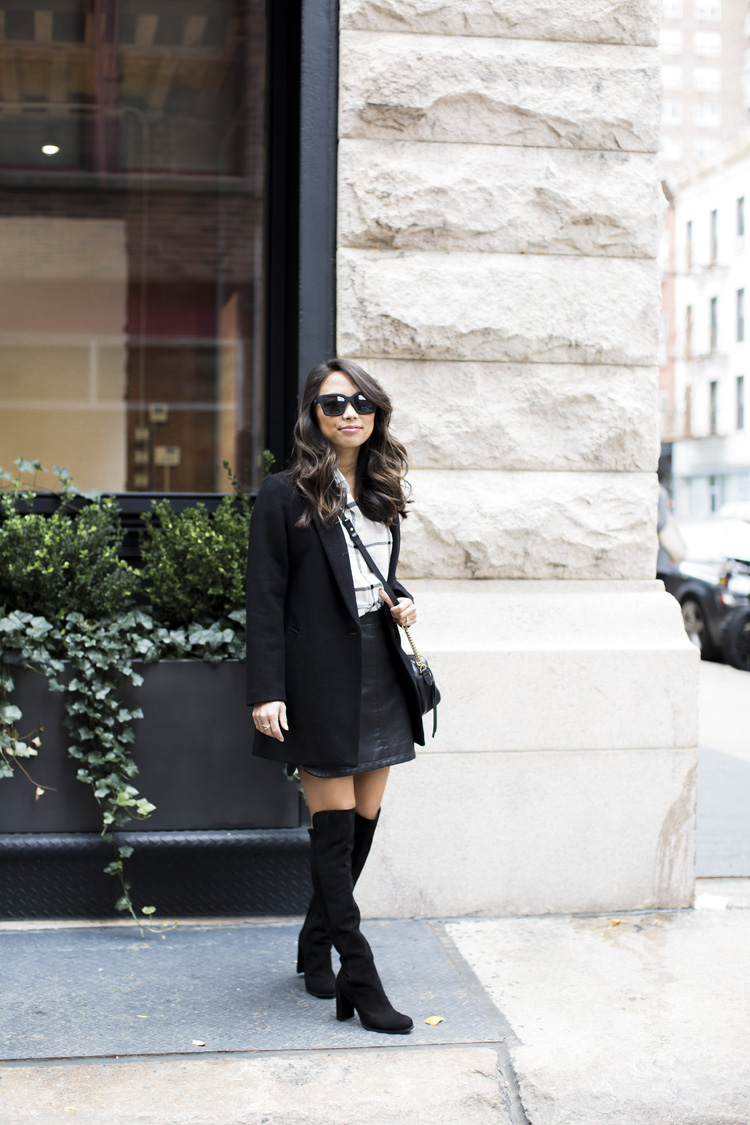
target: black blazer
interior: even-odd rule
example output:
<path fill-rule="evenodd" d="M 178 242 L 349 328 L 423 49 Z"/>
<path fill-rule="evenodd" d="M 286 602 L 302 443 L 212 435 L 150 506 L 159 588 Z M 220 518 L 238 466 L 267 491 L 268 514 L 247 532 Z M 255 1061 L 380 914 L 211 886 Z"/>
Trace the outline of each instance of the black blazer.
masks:
<path fill-rule="evenodd" d="M 316 515 L 308 528 L 296 527 L 304 505 L 283 473 L 264 479 L 250 519 L 247 577 L 247 705 L 277 700 L 286 701 L 289 729 L 283 743 L 255 730 L 252 753 L 267 759 L 303 765 L 350 768 L 357 765 L 362 687 L 361 633 L 345 533 L 339 523 L 327 529 Z M 387 633 L 411 715 L 415 741 L 424 744 L 421 710 L 416 690 L 395 646 L 401 647 L 395 623 L 390 619 Z M 398 596 L 411 597 L 395 577 L 400 545 L 400 528 L 395 524 L 388 582 Z"/>

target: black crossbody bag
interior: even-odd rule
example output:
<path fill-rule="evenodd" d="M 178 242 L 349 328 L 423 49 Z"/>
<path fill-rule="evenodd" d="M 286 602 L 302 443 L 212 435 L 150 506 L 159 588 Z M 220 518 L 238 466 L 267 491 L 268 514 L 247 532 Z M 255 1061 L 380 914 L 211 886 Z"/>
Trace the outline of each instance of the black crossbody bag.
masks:
<path fill-rule="evenodd" d="M 414 655 L 405 652 L 399 642 L 398 649 L 419 697 L 422 715 L 433 712 L 433 738 L 437 732 L 437 707 L 441 699 L 441 694 L 435 682 L 433 674 L 427 663 L 419 653 L 407 627 L 403 627 Z M 398 606 L 398 599 L 362 542 L 349 516 L 344 514 L 341 520 L 355 546 L 359 550 L 372 573 L 377 577 L 394 606 Z"/>

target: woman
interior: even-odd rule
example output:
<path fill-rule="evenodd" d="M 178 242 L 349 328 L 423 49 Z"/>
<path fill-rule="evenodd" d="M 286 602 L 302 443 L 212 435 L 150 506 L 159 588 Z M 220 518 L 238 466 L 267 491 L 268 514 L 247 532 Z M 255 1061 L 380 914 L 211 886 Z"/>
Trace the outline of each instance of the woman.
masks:
<path fill-rule="evenodd" d="M 376 381 L 354 362 L 337 359 L 314 367 L 307 380 L 294 433 L 294 448 L 288 470 L 263 481 L 251 518 L 248 560 L 248 696 L 256 729 L 253 753 L 296 766 L 311 815 L 311 862 L 314 893 L 299 939 L 297 972 L 304 972 L 307 991 L 320 998 L 336 998 L 337 1019 L 349 1019 L 356 1011 L 367 1030 L 404 1034 L 413 1028 L 413 1020 L 392 1008 L 380 981 L 369 945 L 362 934 L 353 889 L 369 853 L 390 766 L 415 758 L 414 742 L 424 743 L 420 704 L 403 661 L 396 625 L 413 625 L 417 616 L 411 597 L 395 578 L 400 543 L 399 522 L 405 516 L 404 475 L 407 465 L 405 450 L 390 434 L 391 401 Z M 341 523 L 348 517 L 399 601 L 393 606 Z M 331 971 L 331 942 L 342 958 L 338 978 Z"/>

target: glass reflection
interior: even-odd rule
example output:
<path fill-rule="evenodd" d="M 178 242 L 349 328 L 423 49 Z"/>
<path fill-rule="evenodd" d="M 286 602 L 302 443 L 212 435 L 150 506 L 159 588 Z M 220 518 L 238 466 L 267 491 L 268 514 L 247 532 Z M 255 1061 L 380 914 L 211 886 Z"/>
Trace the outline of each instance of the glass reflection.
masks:
<path fill-rule="evenodd" d="M 263 356 L 263 208 L 265 57 L 264 4 L 237 0 L 90 0 L 39 0 L 43 6 L 0 3 L 0 239 L 0 463 L 7 465 L 17 456 L 39 457 L 47 464 L 67 464 L 79 485 L 109 490 L 220 491 L 230 488 L 220 463 L 227 458 L 246 487 L 256 486 L 262 474 Z"/>

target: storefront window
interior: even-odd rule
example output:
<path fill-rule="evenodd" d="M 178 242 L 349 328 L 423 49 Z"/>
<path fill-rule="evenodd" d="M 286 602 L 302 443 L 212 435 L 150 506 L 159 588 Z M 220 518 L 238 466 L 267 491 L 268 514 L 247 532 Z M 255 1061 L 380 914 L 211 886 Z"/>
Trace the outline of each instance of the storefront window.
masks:
<path fill-rule="evenodd" d="M 119 491 L 221 492 L 230 488 L 220 463 L 227 458 L 245 487 L 256 487 L 262 474 L 264 395 L 264 236 L 265 4 L 260 0 L 49 0 L 40 7 L 12 0 L 0 6 L 0 173 L 0 463 L 9 468 L 18 455 L 69 468 L 80 487 Z"/>

